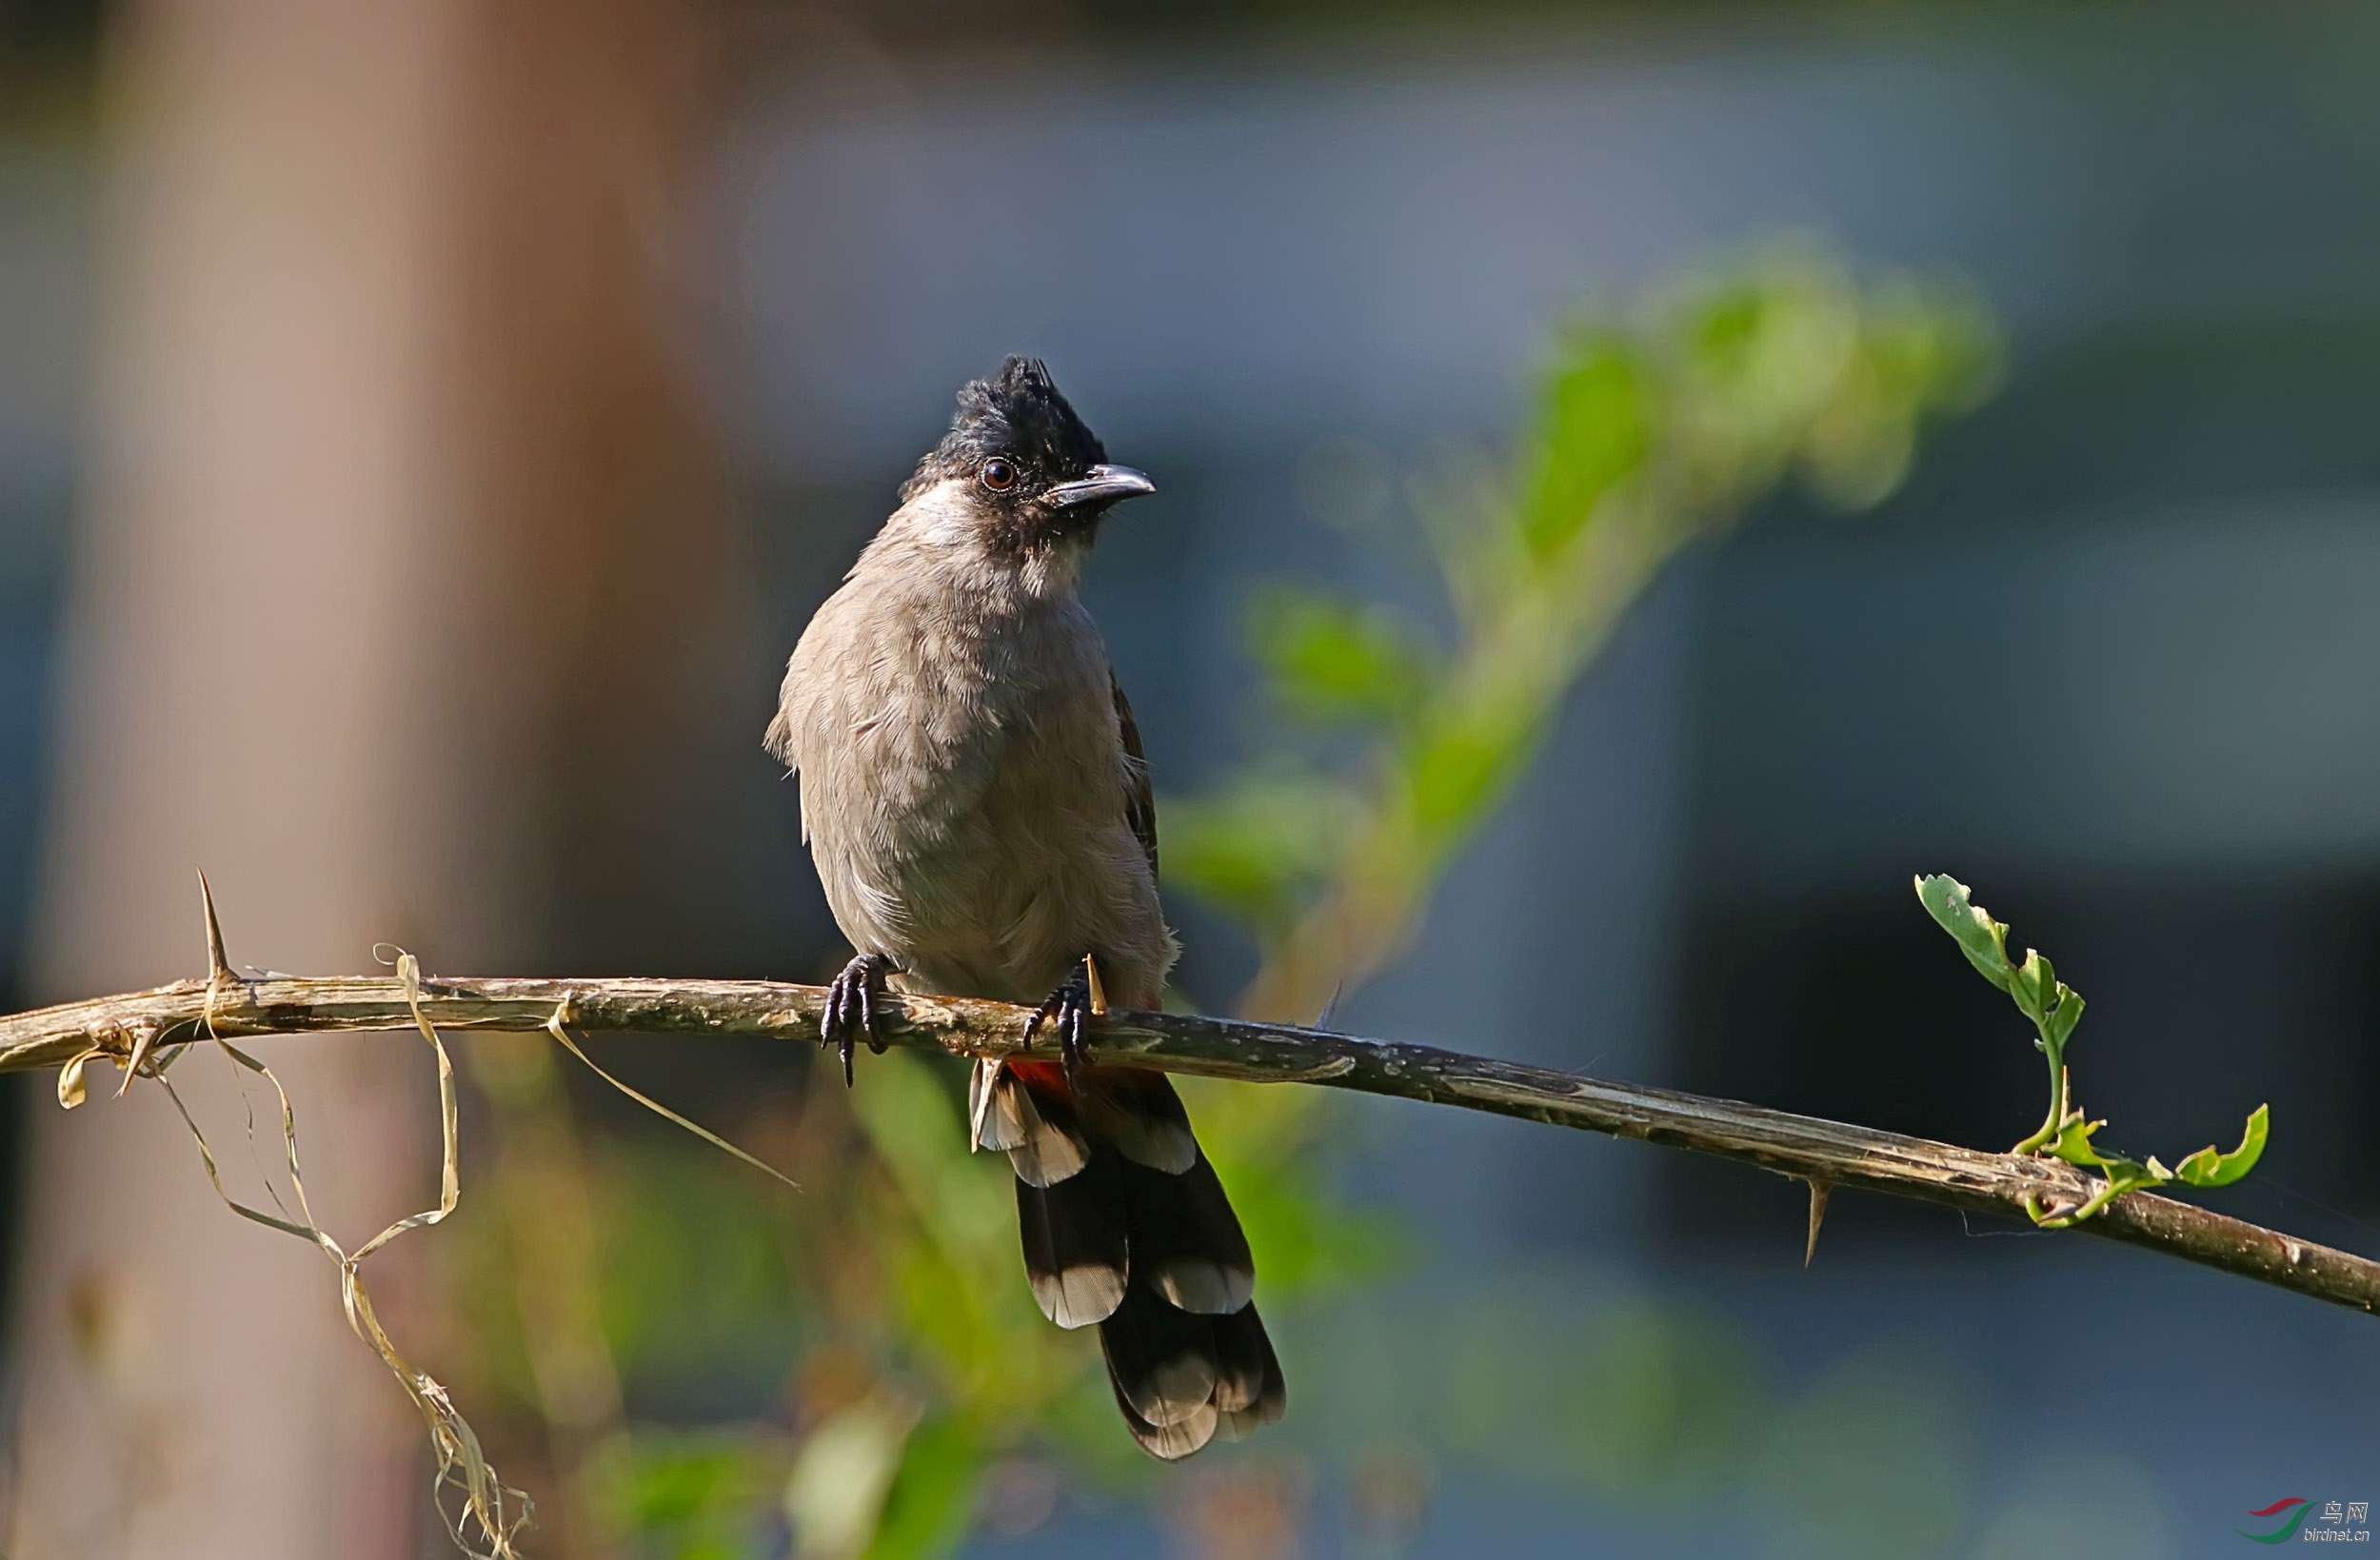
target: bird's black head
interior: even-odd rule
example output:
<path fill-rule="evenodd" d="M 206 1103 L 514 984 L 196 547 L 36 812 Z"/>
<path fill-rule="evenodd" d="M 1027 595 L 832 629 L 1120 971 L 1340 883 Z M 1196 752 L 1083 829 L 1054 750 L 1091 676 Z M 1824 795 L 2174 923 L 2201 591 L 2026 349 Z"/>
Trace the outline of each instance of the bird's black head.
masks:
<path fill-rule="evenodd" d="M 1088 537 L 1103 511 L 1121 500 L 1154 491 L 1154 484 L 1139 471 L 1107 464 L 1103 446 L 1055 385 L 1041 362 L 1011 355 L 997 375 L 963 385 L 950 430 L 900 491 L 904 502 L 954 478 L 964 483 L 969 503 L 985 521 L 993 545 L 1004 551 L 1027 551 L 1070 537 Z"/>

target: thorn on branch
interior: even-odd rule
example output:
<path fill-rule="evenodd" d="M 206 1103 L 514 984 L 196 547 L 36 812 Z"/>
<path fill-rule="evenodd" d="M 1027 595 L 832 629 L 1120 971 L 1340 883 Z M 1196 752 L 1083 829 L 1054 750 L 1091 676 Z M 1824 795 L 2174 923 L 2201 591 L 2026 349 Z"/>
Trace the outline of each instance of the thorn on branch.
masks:
<path fill-rule="evenodd" d="M 132 1028 L 129 1058 L 125 1062 L 116 1096 L 121 1099 L 129 1090 L 130 1082 L 140 1074 L 148 1063 L 162 1031 L 159 1025 L 145 1023 Z"/>
<path fill-rule="evenodd" d="M 236 977 L 228 960 L 223 935 L 208 879 L 202 868 L 198 873 L 202 895 L 208 962 L 208 982 L 210 986 L 236 981 Z"/>
<path fill-rule="evenodd" d="M 1330 997 L 1309 1027 L 1318 1030 L 1326 1030 L 1345 989 L 1347 980 L 1342 977 L 1335 985 Z"/>
<path fill-rule="evenodd" d="M 1807 1181 L 1810 1193 L 1807 1238 L 1805 1252 L 1805 1270 L 1812 1265 L 1828 1205 L 1832 1188 L 1830 1183 L 1813 1177 Z"/>

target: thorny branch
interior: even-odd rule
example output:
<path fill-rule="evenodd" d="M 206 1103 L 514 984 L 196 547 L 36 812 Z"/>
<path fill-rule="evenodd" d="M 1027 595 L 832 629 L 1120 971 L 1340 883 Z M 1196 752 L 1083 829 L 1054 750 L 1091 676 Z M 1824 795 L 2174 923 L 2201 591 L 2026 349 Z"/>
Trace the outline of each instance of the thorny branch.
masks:
<path fill-rule="evenodd" d="M 2059 1161 L 1984 1152 L 1734 1102 L 1413 1045 L 1387 1043 L 1295 1026 L 1117 1010 L 1095 1021 L 1089 1035 L 1094 1059 L 1254 1082 L 1301 1082 L 1478 1110 L 1629 1137 L 1756 1165 L 1822 1189 L 1847 1187 L 2028 1222 L 2027 1203 L 2053 1210 L 2081 1206 L 2098 1183 Z M 98 1056 L 149 1069 L 202 1037 L 414 1028 L 417 1009 L 397 977 L 236 977 L 218 967 L 215 977 L 0 1017 L 0 1072 L 64 1067 Z M 549 1031 L 565 1025 L 594 1032 L 815 1039 L 826 988 L 767 982 L 664 979 L 423 978 L 418 987 L 418 1017 L 446 1030 Z M 2367 1312 L 2380 1312 L 2380 1263 L 2150 1193 L 2133 1192 L 2075 1228 Z M 879 1011 L 890 1042 L 970 1057 L 1017 1054 L 1031 1010 L 990 1000 L 894 996 Z"/>

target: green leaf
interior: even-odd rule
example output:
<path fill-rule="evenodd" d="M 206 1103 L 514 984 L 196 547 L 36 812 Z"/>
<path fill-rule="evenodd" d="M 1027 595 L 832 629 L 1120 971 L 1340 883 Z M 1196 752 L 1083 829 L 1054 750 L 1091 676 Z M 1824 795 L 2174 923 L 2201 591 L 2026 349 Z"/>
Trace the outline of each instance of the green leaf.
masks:
<path fill-rule="evenodd" d="M 941 1417 L 927 1419 L 909 1435 L 872 1541 L 865 1551 L 866 1560 L 920 1560 L 951 1552 L 964 1539 L 985 1456 L 979 1439 L 959 1420 Z"/>
<path fill-rule="evenodd" d="M 675 1560 L 730 1560 L 744 1552 L 744 1540 L 767 1499 L 778 1453 L 766 1440 L 749 1436 L 656 1432 L 640 1427 L 598 1454 L 589 1486 L 609 1518 L 633 1537 L 635 1553 L 670 1555 Z"/>
<path fill-rule="evenodd" d="M 1790 279 L 1781 276 L 1755 275 L 1735 286 L 1712 292 L 1697 311 L 1689 310 L 1687 327 L 1693 353 L 1699 366 L 1716 376 L 1732 378 L 1746 375 L 1759 357 L 1765 337 L 1775 334 L 1779 316 L 1789 312 L 1796 301 L 1791 295 Z"/>
<path fill-rule="evenodd" d="M 1915 879 L 1917 894 L 1931 916 L 1953 936 L 1974 967 L 2010 997 L 2042 1031 L 2046 1048 L 2062 1049 L 2082 1016 L 2085 1002 L 2072 988 L 2057 979 L 2051 959 L 2029 948 L 2021 964 L 2012 965 L 2005 951 L 2008 928 L 1973 902 L 1969 887 L 1944 875 Z"/>
<path fill-rule="evenodd" d="M 2014 976 L 2007 958 L 2004 941 L 2008 929 L 1972 902 L 1970 888 L 1946 875 L 1916 878 L 1916 893 L 1929 913 L 1957 942 L 1973 965 L 1998 988 L 2013 995 L 2012 983 Z"/>
<path fill-rule="evenodd" d="M 1537 733 L 1532 725 L 1493 709 L 1473 708 L 1434 720 L 1404 760 L 1414 818 L 1433 842 L 1462 836 L 1482 821 L 1508 791 Z"/>
<path fill-rule="evenodd" d="M 879 1532 L 890 1489 L 903 1463 L 905 1444 L 920 1416 L 915 1406 L 892 1394 L 878 1393 L 837 1411 L 813 1429 L 802 1448 L 784 1487 L 783 1508 L 803 1554 L 862 1554 Z"/>
<path fill-rule="evenodd" d="M 1277 583 L 1260 590 L 1250 606 L 1251 645 L 1274 693 L 1300 714 L 1318 720 L 1394 718 L 1413 711 L 1428 689 L 1435 657 L 1414 641 L 1395 616 L 1380 608 L 1351 603 L 1324 594 Z"/>
<path fill-rule="evenodd" d="M 1159 810 L 1163 868 L 1167 888 L 1182 888 L 1211 905 L 1260 929 L 1279 927 L 1295 914 L 1308 891 L 1330 873 L 1352 825 L 1361 818 L 1362 801 L 1345 785 L 1302 769 L 1282 766 L 1242 775 L 1221 790 L 1198 797 L 1161 799 Z"/>
<path fill-rule="evenodd" d="M 2062 1049 L 2078 1023 L 2086 1005 L 2084 1000 L 2069 987 L 2061 983 L 2058 988 L 2058 1001 L 2044 1028 L 2045 1037 L 2052 1046 Z"/>
<path fill-rule="evenodd" d="M 1647 373 L 1631 348 L 1613 337 L 1592 336 L 1580 341 L 1570 360 L 1558 367 L 1547 385 L 1540 459 L 1520 520 L 1520 536 L 1532 558 L 1544 559 L 1572 540 L 1586 524 L 1602 497 L 1642 465 L 1652 438 Z"/>
<path fill-rule="evenodd" d="M 2218 1153 L 2212 1144 L 2186 1157 L 2174 1172 L 2180 1180 L 2192 1186 L 2211 1187 L 2228 1185 L 2240 1179 L 2253 1168 L 2266 1145 L 2269 1126 L 2269 1105 L 2261 1105 L 2248 1117 L 2241 1146 L 2228 1155 Z"/>
<path fill-rule="evenodd" d="M 2092 1135 L 2106 1123 L 2102 1120 L 2087 1120 L 2079 1112 L 2063 1123 L 2050 1149 L 2055 1156 L 2078 1167 L 2090 1169 L 2103 1169 L 2122 1161 L 2112 1161 L 2100 1155 L 2091 1142 Z"/>
<path fill-rule="evenodd" d="M 2035 950 L 2028 949 L 2024 959 L 2014 972 L 2008 990 L 2024 1014 L 2047 1031 L 2050 1013 L 2058 987 L 2052 963 Z"/>
<path fill-rule="evenodd" d="M 2003 372 L 2005 348 L 1986 304 L 1969 287 L 1959 285 L 1902 278 L 1877 288 L 1870 301 L 1861 347 L 1876 378 L 1898 403 L 1916 412 L 1972 406 L 1992 390 Z"/>

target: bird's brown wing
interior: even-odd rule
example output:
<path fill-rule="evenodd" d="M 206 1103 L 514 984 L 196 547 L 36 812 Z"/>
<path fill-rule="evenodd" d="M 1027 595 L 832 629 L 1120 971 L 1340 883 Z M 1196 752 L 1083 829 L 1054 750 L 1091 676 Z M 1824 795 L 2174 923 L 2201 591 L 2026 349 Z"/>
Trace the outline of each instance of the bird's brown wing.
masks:
<path fill-rule="evenodd" d="M 1125 819 L 1142 846 L 1154 879 L 1159 869 L 1159 849 L 1152 782 L 1137 723 L 1124 691 L 1111 670 L 1111 686 L 1123 749 L 1127 759 L 1124 801 Z"/>

